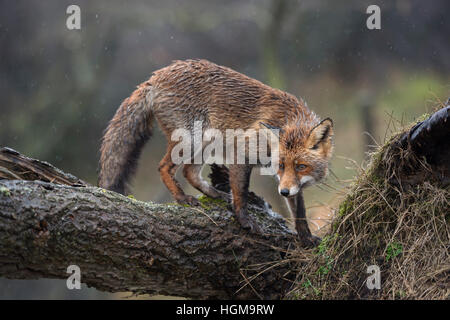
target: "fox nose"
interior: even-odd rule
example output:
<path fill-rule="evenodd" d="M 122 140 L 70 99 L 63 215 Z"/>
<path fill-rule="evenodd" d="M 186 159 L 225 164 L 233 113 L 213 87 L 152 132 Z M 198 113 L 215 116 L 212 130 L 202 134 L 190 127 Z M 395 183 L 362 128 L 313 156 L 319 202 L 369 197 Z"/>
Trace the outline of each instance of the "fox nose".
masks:
<path fill-rule="evenodd" d="M 289 189 L 285 188 L 280 190 L 280 194 L 286 197 L 289 196 Z"/>

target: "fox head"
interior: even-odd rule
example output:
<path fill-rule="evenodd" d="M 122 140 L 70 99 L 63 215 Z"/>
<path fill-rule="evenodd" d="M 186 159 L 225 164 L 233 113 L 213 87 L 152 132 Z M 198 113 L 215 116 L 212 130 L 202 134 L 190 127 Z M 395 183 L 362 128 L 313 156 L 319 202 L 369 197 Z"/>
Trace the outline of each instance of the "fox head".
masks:
<path fill-rule="evenodd" d="M 333 150 L 333 123 L 331 119 L 326 118 L 312 128 L 308 128 L 303 124 L 296 121 L 288 124 L 281 128 L 277 128 L 269 125 L 263 124 L 268 128 L 277 130 L 279 137 L 279 168 L 277 172 L 277 176 L 279 180 L 279 185 L 278 190 L 281 195 L 287 197 L 291 197 L 296 196 L 301 189 L 320 181 L 328 174 L 328 166 Z"/>

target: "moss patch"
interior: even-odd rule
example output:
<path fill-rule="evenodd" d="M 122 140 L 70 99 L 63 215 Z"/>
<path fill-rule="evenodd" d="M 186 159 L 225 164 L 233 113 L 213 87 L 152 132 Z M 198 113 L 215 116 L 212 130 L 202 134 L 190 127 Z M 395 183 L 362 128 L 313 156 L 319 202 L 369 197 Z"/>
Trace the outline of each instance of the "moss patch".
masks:
<path fill-rule="evenodd" d="M 227 202 L 220 198 L 216 199 L 211 198 L 205 195 L 201 195 L 198 199 L 199 202 L 203 209 L 207 210 L 211 210 L 218 207 L 222 209 L 226 209 L 228 204 L 227 203 Z"/>
<path fill-rule="evenodd" d="M 0 189 L 0 194 L 4 196 L 9 197 L 11 194 L 9 189 L 5 187 L 1 186 Z"/>

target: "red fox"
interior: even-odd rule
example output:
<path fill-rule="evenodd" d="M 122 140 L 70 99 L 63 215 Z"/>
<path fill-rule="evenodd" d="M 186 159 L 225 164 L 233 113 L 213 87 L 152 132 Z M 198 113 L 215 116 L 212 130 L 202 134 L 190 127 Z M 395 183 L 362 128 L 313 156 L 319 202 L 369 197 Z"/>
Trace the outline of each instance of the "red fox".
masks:
<path fill-rule="evenodd" d="M 323 179 L 328 174 L 328 166 L 333 150 L 333 122 L 328 118 L 321 121 L 318 116 L 307 108 L 306 103 L 290 94 L 273 88 L 229 68 L 217 65 L 206 60 L 174 61 L 171 65 L 154 72 L 150 79 L 140 85 L 121 105 L 107 127 L 102 141 L 98 184 L 101 187 L 124 194 L 129 177 L 135 172 L 141 149 L 150 137 L 152 120 L 155 119 L 166 136 L 168 141 L 167 152 L 159 164 L 159 171 L 162 180 L 178 203 L 194 205 L 198 204 L 197 198 L 185 194 L 174 176 L 180 164 L 174 163 L 170 154 L 178 141 L 171 141 L 171 135 L 176 129 L 181 128 L 192 131 L 195 121 L 202 121 L 205 127 L 217 129 L 223 132 L 228 129 L 258 130 L 265 127 L 279 130 L 279 167 L 277 174 L 279 181 L 279 193 L 286 198 L 291 212 L 296 221 L 295 225 L 300 238 L 309 241 L 318 241 L 311 234 L 306 221 L 302 189 Z M 236 216 L 242 227 L 254 232 L 261 232 L 260 228 L 247 213 L 247 197 L 251 172 L 255 165 L 245 164 L 230 164 L 229 175 L 233 207 Z M 183 165 L 183 175 L 191 185 L 206 195 L 213 198 L 224 197 L 223 193 L 208 184 L 200 175 L 203 164 L 189 163 Z"/>

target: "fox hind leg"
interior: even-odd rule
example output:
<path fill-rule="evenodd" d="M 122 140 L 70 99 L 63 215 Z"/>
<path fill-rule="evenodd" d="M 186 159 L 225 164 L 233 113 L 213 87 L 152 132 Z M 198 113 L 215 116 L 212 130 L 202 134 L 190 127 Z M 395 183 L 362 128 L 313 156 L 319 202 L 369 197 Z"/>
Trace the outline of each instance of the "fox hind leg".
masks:
<path fill-rule="evenodd" d="M 206 181 L 201 177 L 201 171 L 203 167 L 203 164 L 185 164 L 183 168 L 183 172 L 184 176 L 189 183 L 195 188 L 200 191 L 204 194 L 211 198 L 215 199 L 220 198 L 224 200 L 228 200 L 229 196 L 224 192 L 218 190 L 212 186 Z"/>
<path fill-rule="evenodd" d="M 160 162 L 159 166 L 159 170 L 161 179 L 168 189 L 176 201 L 181 204 L 195 205 L 199 205 L 198 201 L 195 197 L 185 194 L 175 177 L 176 172 L 180 164 L 176 164 L 172 161 L 171 154 L 174 144 L 169 144 L 166 154 Z"/>

